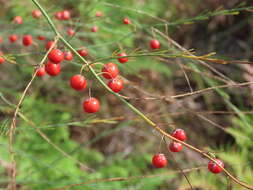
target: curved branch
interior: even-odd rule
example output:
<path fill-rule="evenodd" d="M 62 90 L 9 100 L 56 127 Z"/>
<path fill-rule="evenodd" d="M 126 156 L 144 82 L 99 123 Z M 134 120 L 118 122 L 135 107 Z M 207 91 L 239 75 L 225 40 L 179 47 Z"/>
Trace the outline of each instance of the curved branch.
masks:
<path fill-rule="evenodd" d="M 109 88 L 95 71 L 89 63 L 81 56 L 79 54 L 61 35 L 57 30 L 55 26 L 50 18 L 46 12 L 37 1 L 38 0 L 32 0 L 35 5 L 39 8 L 47 20 L 52 29 L 62 42 L 77 56 L 80 60 L 86 64 L 92 74 L 105 89 L 114 95 L 121 101 L 126 105 L 135 113 L 141 117 L 144 120 L 152 127 L 161 134 L 172 140 L 173 140 L 182 144 L 188 148 L 198 153 L 218 164 L 215 159 L 206 153 L 199 149 L 189 144 L 179 140 L 175 138 L 169 134 L 164 131 L 158 126 L 150 119 L 146 116 L 139 110 L 120 96 L 120 95 L 114 92 Z M 253 187 L 239 180 L 235 177 L 228 171 L 224 168 L 220 166 L 223 170 L 225 174 L 229 177 L 236 183 L 248 189 L 253 190 Z"/>

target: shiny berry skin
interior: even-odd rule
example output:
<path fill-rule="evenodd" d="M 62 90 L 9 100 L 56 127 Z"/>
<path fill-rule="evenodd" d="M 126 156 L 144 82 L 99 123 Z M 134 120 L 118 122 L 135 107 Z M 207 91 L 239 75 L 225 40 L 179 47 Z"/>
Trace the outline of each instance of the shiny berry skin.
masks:
<path fill-rule="evenodd" d="M 154 167 L 155 166 L 157 168 L 162 168 L 166 166 L 167 164 L 167 160 L 164 154 L 155 154 L 152 159 L 152 163 Z"/>
<path fill-rule="evenodd" d="M 3 58 L 0 54 L 0 64 L 1 64 L 5 62 L 4 56 Z"/>
<path fill-rule="evenodd" d="M 128 62 L 128 57 L 121 57 L 122 56 L 127 56 L 127 54 L 123 52 L 124 53 L 120 53 L 116 56 L 119 56 L 121 58 L 118 58 L 118 60 L 120 63 L 124 63 Z"/>
<path fill-rule="evenodd" d="M 37 39 L 42 41 L 43 40 L 47 39 L 45 37 L 45 36 L 40 35 L 36 37 L 38 38 Z"/>
<path fill-rule="evenodd" d="M 92 32 L 97 32 L 98 31 L 98 27 L 97 26 L 93 26 L 91 29 Z"/>
<path fill-rule="evenodd" d="M 106 64 L 105 64 L 102 70 L 103 74 L 103 77 L 107 79 L 112 79 L 117 77 L 119 73 L 119 70 L 117 65 L 111 62 L 110 62 Z"/>
<path fill-rule="evenodd" d="M 78 91 L 85 89 L 87 85 L 87 81 L 86 81 L 85 77 L 79 74 L 72 76 L 70 80 L 70 84 L 72 88 Z"/>
<path fill-rule="evenodd" d="M 172 136 L 177 139 L 183 141 L 185 141 L 187 138 L 185 131 L 182 129 L 177 129 L 173 131 Z"/>
<path fill-rule="evenodd" d="M 62 20 L 62 13 L 63 12 L 59 11 L 54 14 L 56 15 L 54 15 L 57 20 Z"/>
<path fill-rule="evenodd" d="M 95 15 L 97 17 L 102 17 L 103 15 L 104 14 L 100 11 L 97 11 Z"/>
<path fill-rule="evenodd" d="M 37 71 L 36 76 L 41 77 L 45 75 L 46 73 L 45 67 L 43 66 L 44 67 L 37 68 L 36 71 Z"/>
<path fill-rule="evenodd" d="M 172 142 L 168 145 L 170 146 L 168 147 L 171 152 L 180 152 L 183 148 L 182 144 L 177 142 Z"/>
<path fill-rule="evenodd" d="M 41 11 L 37 10 L 33 10 L 32 13 L 33 18 L 37 19 L 41 18 L 42 15 Z"/>
<path fill-rule="evenodd" d="M 21 16 L 16 16 L 13 18 L 13 22 L 16 24 L 22 24 L 23 22 L 23 20 Z"/>
<path fill-rule="evenodd" d="M 16 42 L 18 38 L 18 36 L 14 34 L 13 34 L 9 36 L 9 41 L 12 43 Z"/>
<path fill-rule="evenodd" d="M 55 64 L 49 61 L 45 64 L 45 69 L 48 75 L 49 74 L 51 76 L 56 76 L 60 73 L 61 69 L 61 68 L 60 64 Z"/>
<path fill-rule="evenodd" d="M 224 169 L 224 164 L 221 160 L 217 159 L 214 160 L 219 163 L 217 165 L 215 162 L 211 161 L 209 161 L 208 166 L 209 171 L 215 174 L 217 174 L 221 172 L 222 172 L 222 168 L 220 168 L 223 167 Z M 222 166 L 220 167 L 218 166 Z"/>
<path fill-rule="evenodd" d="M 61 50 L 57 49 L 53 49 L 49 52 L 48 57 L 48 59 L 52 62 L 57 64 L 63 61 L 64 59 L 64 54 Z"/>
<path fill-rule="evenodd" d="M 64 59 L 68 61 L 71 61 L 73 59 L 73 55 L 72 52 L 68 51 L 66 52 L 64 52 Z"/>
<path fill-rule="evenodd" d="M 25 46 L 29 46 L 33 43 L 33 39 L 31 35 L 24 35 L 23 38 L 23 45 Z"/>
<path fill-rule="evenodd" d="M 75 32 L 72 28 L 68 28 L 67 31 L 68 36 L 72 36 L 76 33 Z"/>
<path fill-rule="evenodd" d="M 100 107 L 100 105 L 99 100 L 93 97 L 89 98 L 83 102 L 83 110 L 87 113 L 94 113 L 98 111 L 99 111 Z"/>
<path fill-rule="evenodd" d="M 86 49 L 82 49 L 77 51 L 79 54 L 80 55 L 83 57 L 87 56 L 88 55 L 88 51 Z"/>
<path fill-rule="evenodd" d="M 124 87 L 123 80 L 118 78 L 117 78 L 110 80 L 107 85 L 108 85 L 109 88 L 113 91 L 117 93 L 121 91 L 123 88 Z"/>
<path fill-rule="evenodd" d="M 127 25 L 131 23 L 131 22 L 128 18 L 124 18 L 123 21 L 123 23 Z"/>
<path fill-rule="evenodd" d="M 158 40 L 154 39 L 150 41 L 150 47 L 153 49 L 159 49 L 160 47 L 160 42 Z"/>
<path fill-rule="evenodd" d="M 63 20 L 69 20 L 71 16 L 70 12 L 67 10 L 66 10 L 62 11 L 61 15 L 62 13 L 61 18 Z"/>
<path fill-rule="evenodd" d="M 54 43 L 53 41 L 48 41 L 45 46 L 46 50 L 49 50 Z"/>

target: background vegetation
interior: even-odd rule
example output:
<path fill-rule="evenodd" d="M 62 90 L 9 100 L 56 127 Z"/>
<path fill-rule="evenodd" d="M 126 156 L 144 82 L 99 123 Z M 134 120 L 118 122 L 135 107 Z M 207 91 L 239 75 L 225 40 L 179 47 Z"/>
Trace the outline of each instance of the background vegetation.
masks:
<path fill-rule="evenodd" d="M 118 64 L 122 75 L 127 81 L 122 95 L 130 97 L 129 101 L 149 116 L 165 130 L 170 133 L 174 128 L 182 128 L 187 132 L 189 143 L 209 152 L 213 152 L 224 161 L 227 169 L 244 181 L 253 184 L 253 157 L 250 153 L 252 149 L 253 128 L 252 103 L 253 88 L 249 85 L 242 87 L 216 88 L 210 91 L 180 98 L 168 98 L 175 95 L 221 85 L 249 82 L 253 80 L 253 67 L 249 64 L 239 64 L 232 62 L 225 64 L 206 62 L 225 76 L 219 75 L 200 63 L 199 59 L 187 58 L 182 50 L 172 43 L 171 39 L 198 56 L 205 55 L 211 52 L 217 52 L 212 58 L 227 60 L 252 60 L 252 9 L 250 1 L 197 0 L 193 1 L 163 0 L 127 0 L 123 1 L 107 0 L 72 0 L 40 1 L 52 18 L 56 11 L 66 9 L 70 10 L 74 20 L 65 22 L 54 20 L 61 33 L 77 48 L 84 46 L 89 50 L 89 61 L 108 57 L 123 49 L 129 54 L 139 55 L 143 52 L 150 54 L 149 41 L 155 36 L 162 44 L 162 51 L 157 52 L 157 56 L 133 56 L 127 64 Z M 178 164 L 182 169 L 202 167 L 199 171 L 192 171 L 187 175 L 194 189 L 204 190 L 243 189 L 229 181 L 223 174 L 215 175 L 208 172 L 206 168 L 207 160 L 185 148 L 182 153 L 171 155 L 166 149 L 165 145 L 160 146 L 162 137 L 154 131 L 111 94 L 109 94 L 86 72 L 92 95 L 101 99 L 101 110 L 95 115 L 84 114 L 82 108 L 82 101 L 89 96 L 88 90 L 78 93 L 69 87 L 69 78 L 79 72 L 81 63 L 76 59 L 70 63 L 64 63 L 61 75 L 54 77 L 36 78 L 23 102 L 18 119 L 14 147 L 17 165 L 17 179 L 18 189 L 26 190 L 35 189 L 40 190 L 81 183 L 89 180 L 119 177 L 127 178 L 116 182 L 101 182 L 80 186 L 75 186 L 68 189 L 104 189 L 108 190 L 121 189 L 138 189 L 142 190 L 169 189 L 190 190 L 189 185 L 182 174 L 174 174 L 170 172 L 178 169 Z M 0 49 L 17 63 L 7 63 L 0 65 L 0 124 L 1 128 L 0 145 L 0 187 L 5 190 L 9 182 L 8 172 L 12 169 L 8 147 L 8 132 L 16 105 L 34 70 L 34 65 L 39 63 L 44 55 L 44 42 L 36 41 L 32 47 L 24 48 L 20 41 L 15 45 L 8 43 L 8 36 L 13 33 L 21 36 L 28 33 L 34 36 L 43 35 L 52 40 L 55 36 L 45 20 L 35 21 L 30 14 L 36 8 L 31 1 L 9 0 L 0 0 L 0 34 L 4 40 Z M 152 155 L 160 151 L 166 152 L 169 162 L 168 168 L 156 170 L 151 164 Z M 24 24 L 16 26 L 12 23 L 12 18 L 17 15 L 24 17 Z M 69 27 L 73 27 L 78 31 L 76 36 L 70 40 L 65 31 Z M 124 25 L 121 20 L 127 16 L 131 21 L 132 25 Z M 34 128 L 40 129 L 48 138 L 48 143 Z M 95 33 L 90 32 L 90 28 L 95 25 L 99 27 L 99 31 Z M 96 11 L 102 11 L 104 15 L 101 19 L 95 17 Z M 55 148 L 52 143 L 65 152 L 63 153 Z M 128 178 L 133 176 L 146 176 L 143 178 Z M 117 60 L 107 59 L 104 63 L 110 60 L 117 64 Z M 178 54 L 177 58 L 165 57 Z"/>

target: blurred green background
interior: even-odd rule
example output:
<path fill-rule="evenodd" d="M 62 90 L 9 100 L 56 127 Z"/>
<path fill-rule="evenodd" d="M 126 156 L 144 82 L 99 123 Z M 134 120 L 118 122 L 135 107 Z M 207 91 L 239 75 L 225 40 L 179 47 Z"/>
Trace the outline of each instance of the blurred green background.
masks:
<path fill-rule="evenodd" d="M 230 0 L 197 0 L 193 1 L 183 0 L 126 0 L 122 1 L 114 0 L 39 0 L 52 19 L 55 12 L 66 9 L 71 12 L 72 17 L 71 21 L 54 21 L 58 29 L 75 48 L 86 47 L 89 52 L 88 60 L 93 61 L 101 58 L 118 64 L 121 74 L 127 82 L 122 94 L 132 99 L 128 101 L 141 110 L 169 133 L 175 128 L 182 128 L 188 133 L 188 143 L 207 151 L 213 152 L 224 161 L 227 169 L 244 181 L 253 184 L 253 157 L 250 153 L 252 149 L 253 127 L 252 104 L 253 88 L 249 86 L 238 88 L 223 88 L 204 93 L 177 99 L 171 102 L 160 99 L 147 99 L 153 96 L 158 97 L 169 96 L 190 92 L 190 88 L 197 90 L 219 85 L 253 81 L 253 67 L 249 64 L 221 64 L 208 62 L 207 64 L 227 77 L 223 82 L 213 71 L 193 59 L 181 58 L 184 53 L 156 31 L 156 29 L 177 42 L 183 47 L 200 56 L 216 51 L 215 58 L 227 60 L 251 60 L 253 39 L 252 30 L 253 25 L 251 1 Z M 112 95 L 107 92 L 86 70 L 84 74 L 88 81 L 92 96 L 99 98 L 101 102 L 101 110 L 96 114 L 89 115 L 82 111 L 82 101 L 89 96 L 89 89 L 78 93 L 69 87 L 69 78 L 80 71 L 81 62 L 75 59 L 71 62 L 63 62 L 60 76 L 36 78 L 28 92 L 20 110 L 14 142 L 15 157 L 17 162 L 17 188 L 23 190 L 40 190 L 81 183 L 89 180 L 106 178 L 157 175 L 152 177 L 137 178 L 115 182 L 101 182 L 72 187 L 67 189 L 144 190 L 189 190 L 189 185 L 182 174 L 171 174 L 172 170 L 178 170 L 177 164 L 183 169 L 205 166 L 199 170 L 186 173 L 194 189 L 203 190 L 244 189 L 232 182 L 224 174 L 212 175 L 206 168 L 207 160 L 186 148 L 180 153 L 172 154 L 167 151 L 166 145 L 160 145 L 162 137 Z M 38 20 L 32 19 L 31 12 L 36 8 L 31 1 L 9 0 L 0 0 L 0 34 L 3 38 L 0 49 L 8 58 L 16 63 L 5 62 L 0 67 L 0 187 L 5 190 L 9 184 L 10 156 L 8 149 L 8 132 L 15 108 L 25 87 L 31 78 L 35 65 L 39 63 L 45 54 L 44 50 L 45 42 L 36 40 L 36 35 L 45 35 L 48 40 L 53 40 L 54 34 L 44 18 Z M 150 54 L 149 42 L 154 36 L 163 44 L 158 56 L 138 56 L 130 58 L 129 62 L 124 65 L 109 57 L 122 49 L 131 55 Z M 155 169 L 151 163 L 152 155 L 160 151 L 166 153 L 169 163 L 165 169 Z M 34 36 L 34 44 L 30 47 L 23 47 L 21 41 L 23 34 L 30 34 Z M 13 16 L 21 15 L 25 22 L 21 25 L 12 24 Z M 18 43 L 10 44 L 7 37 L 11 34 L 17 34 L 20 38 Z M 66 30 L 69 26 L 78 32 L 72 39 L 67 36 Z M 34 127 L 41 130 L 49 139 L 51 143 L 46 142 Z M 124 25 L 121 20 L 127 16 L 131 21 L 132 25 Z M 100 31 L 93 33 L 89 30 L 93 26 L 98 26 Z M 52 143 L 61 148 L 67 155 L 55 149 Z M 103 12 L 103 17 L 99 18 L 95 17 L 97 11 Z M 179 58 L 167 58 L 173 54 L 179 55 Z M 57 43 L 64 50 L 63 44 Z M 101 64 L 96 67 L 100 71 Z"/>

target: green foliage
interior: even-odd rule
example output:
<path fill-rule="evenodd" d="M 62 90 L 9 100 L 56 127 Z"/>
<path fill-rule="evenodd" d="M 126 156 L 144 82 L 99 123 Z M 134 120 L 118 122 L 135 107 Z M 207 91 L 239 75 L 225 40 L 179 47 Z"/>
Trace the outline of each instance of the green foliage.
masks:
<path fill-rule="evenodd" d="M 76 60 L 71 64 L 65 63 L 64 68 L 67 72 L 53 79 L 35 80 L 22 105 L 20 112 L 23 116 L 18 117 L 14 148 L 17 164 L 17 181 L 24 190 L 36 189 L 40 190 L 85 182 L 96 179 L 139 176 L 154 174 L 160 174 L 168 170 L 153 170 L 150 165 L 151 155 L 157 151 L 157 144 L 154 144 L 153 137 L 157 143 L 159 138 L 146 128 L 139 134 L 135 130 L 130 136 L 137 136 L 138 141 L 128 142 L 131 146 L 131 152 L 126 154 L 124 148 L 110 153 L 104 151 L 103 147 L 121 142 L 130 132 L 124 129 L 131 126 L 135 129 L 144 124 L 132 116 L 128 118 L 129 113 L 116 103 L 112 105 L 106 102 L 108 96 L 92 82 L 92 93 L 99 96 L 103 104 L 102 112 L 95 116 L 83 115 L 80 106 L 83 95 L 88 96 L 88 91 L 79 94 L 67 89 L 68 85 L 67 81 L 73 73 L 78 73 L 82 64 Z M 161 55 L 167 59 L 174 54 L 179 55 L 183 53 L 168 45 L 167 41 L 153 32 L 151 28 L 156 27 L 162 31 L 169 28 L 168 33 L 173 35 L 175 31 L 179 31 L 180 25 L 206 21 L 214 16 L 225 15 L 237 15 L 238 11 L 245 10 L 241 5 L 229 10 L 204 11 L 195 16 L 190 15 L 178 11 L 178 5 L 171 3 L 171 6 L 164 6 L 166 0 L 156 1 L 152 0 L 140 1 L 131 0 L 121 1 L 110 0 L 106 1 L 96 0 L 92 1 L 88 0 L 82 1 L 56 0 L 52 1 L 41 1 L 52 18 L 55 11 L 70 8 L 80 19 L 65 24 L 78 30 L 76 38 L 70 39 L 71 44 L 78 48 L 84 46 L 88 48 L 91 60 L 117 61 L 109 57 L 122 50 L 137 55 L 136 57 L 131 57 L 129 64 L 118 64 L 124 76 L 139 76 L 151 91 L 161 86 L 164 90 L 161 94 L 165 92 L 169 94 L 175 89 L 168 89 L 168 77 L 175 84 L 174 78 L 179 78 L 174 65 L 168 65 L 149 56 L 137 56 L 142 53 L 149 52 L 148 41 L 155 36 L 161 41 L 163 48 L 171 51 L 152 52 L 155 56 Z M 26 54 L 19 49 L 12 51 L 12 45 L 8 57 L 15 60 L 17 64 L 10 64 L 4 67 L 4 73 L 12 73 L 8 80 L 1 81 L 1 91 L 0 113 L 1 120 L 3 115 L 4 119 L 0 121 L 0 159 L 10 161 L 7 133 L 12 119 L 13 106 L 21 97 L 21 92 L 30 79 L 34 69 L 34 64 L 38 64 L 45 52 L 41 50 L 44 45 L 32 47 Z M 240 111 L 241 107 L 233 103 L 229 91 L 222 89 L 216 89 L 224 104 L 220 105 L 214 104 L 214 100 L 207 94 L 204 95 L 204 104 L 209 108 L 214 110 L 223 106 L 236 112 L 239 116 L 233 119 L 233 125 L 227 130 L 235 140 L 234 144 L 227 143 L 218 155 L 226 162 L 226 166 L 242 179 L 253 184 L 252 177 L 253 158 L 251 154 L 253 133 L 252 127 L 253 121 L 252 116 L 247 116 Z M 31 12 L 34 7 L 31 2 L 12 0 L 9 7 L 5 11 L 8 22 L 3 20 L 0 24 L 5 24 L 6 30 L 1 31 L 1 35 L 7 36 L 11 33 L 15 32 L 21 35 L 28 33 L 35 35 L 43 34 L 49 39 L 53 39 L 54 34 L 42 20 L 38 25 L 30 16 Z M 142 189 L 147 190 L 168 189 L 166 182 L 178 177 L 178 175 L 163 175 L 157 177 L 133 179 L 119 182 L 100 182 L 71 188 L 89 190 L 104 189 L 108 190 L 121 189 Z M 203 189 L 218 190 L 227 189 L 227 179 L 204 172 L 194 173 L 189 177 L 192 184 Z M 217 80 L 194 73 L 190 80 L 200 89 L 221 84 Z M 153 85 L 139 71 L 152 71 L 164 80 Z M 159 102 L 159 108 L 145 102 L 140 107 L 151 105 L 147 112 L 160 110 L 153 116 L 167 114 L 167 106 Z M 9 22 L 16 15 L 20 15 L 27 19 L 22 27 L 9 27 Z M 199 72 L 207 72 L 205 68 L 188 59 L 182 59 L 182 63 Z M 194 13 L 201 1 L 185 2 L 188 8 Z M 1 177 L 0 183 L 5 185 L 9 180 L 4 173 L 4 168 L 0 167 Z M 72 137 L 75 126 L 81 128 L 81 138 Z M 133 25 L 127 26 L 123 25 L 121 19 L 125 17 L 129 17 Z M 101 19 L 94 19 L 95 11 L 102 11 L 106 16 Z M 34 126 L 39 129 L 50 139 L 49 143 L 35 130 Z M 60 32 L 68 39 L 63 25 L 58 21 L 53 21 L 62 28 Z M 95 25 L 99 27 L 99 33 L 89 33 L 90 28 Z M 175 181 L 184 189 L 188 189 L 188 185 L 180 180 Z M 124 120 L 115 120 L 106 119 L 121 114 Z M 52 145 L 53 143 L 69 155 L 64 155 Z M 102 118 L 107 121 L 99 123 L 93 122 Z M 166 124 L 174 121 L 166 116 Z M 213 129 L 208 129 L 208 135 L 215 133 Z M 164 18 L 164 22 L 157 21 L 157 17 Z M 114 136 L 119 136 L 116 142 L 111 140 Z M 91 81 L 90 75 L 85 72 L 85 76 Z M 3 98 L 8 96 L 12 103 Z M 100 71 L 101 65 L 94 67 Z M 85 167 L 80 166 L 80 161 Z M 86 167 L 92 169 L 87 171 Z M 80 36 L 85 40 L 80 40 Z M 172 163 L 169 167 L 173 167 Z"/>

